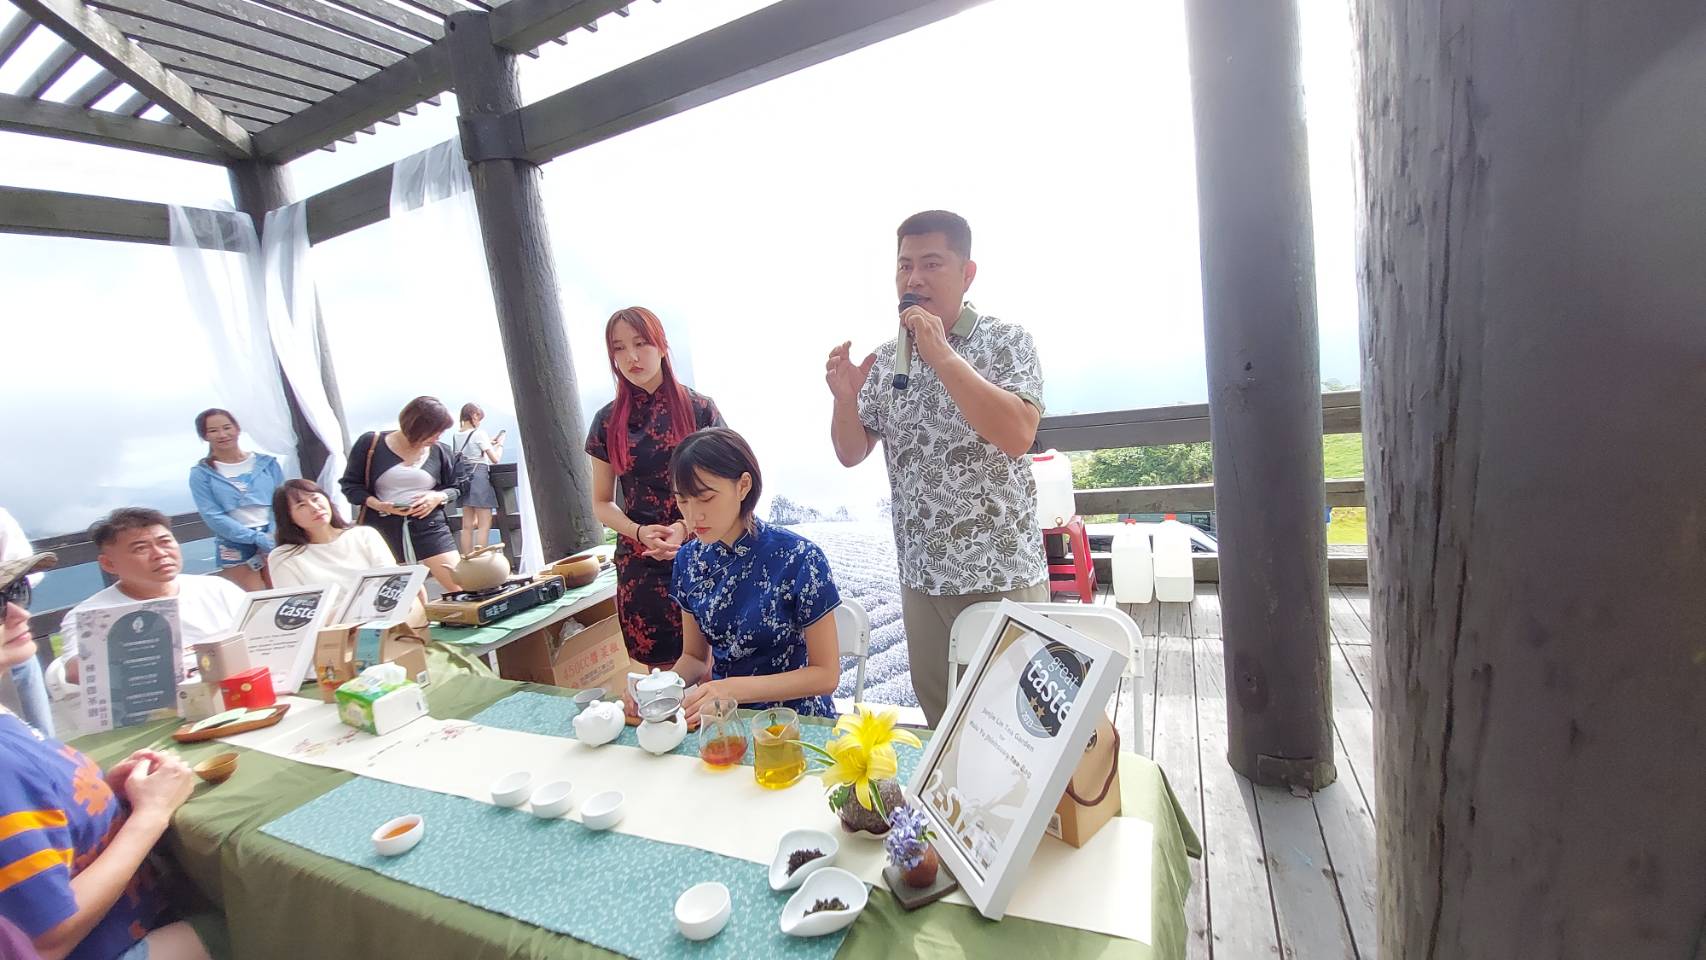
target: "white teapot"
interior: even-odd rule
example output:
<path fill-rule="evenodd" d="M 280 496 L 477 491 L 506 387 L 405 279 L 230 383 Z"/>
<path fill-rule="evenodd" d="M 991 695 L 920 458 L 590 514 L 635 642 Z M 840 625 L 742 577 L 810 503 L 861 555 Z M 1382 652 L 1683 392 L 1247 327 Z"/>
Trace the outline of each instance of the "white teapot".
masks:
<path fill-rule="evenodd" d="M 655 700 L 670 698 L 680 701 L 685 698 L 685 682 L 675 671 L 659 671 L 655 669 L 648 675 L 630 674 L 631 692 L 636 708 L 640 708 Z"/>
<path fill-rule="evenodd" d="M 639 745 L 652 755 L 661 755 L 672 750 L 684 740 L 689 730 L 680 699 L 674 696 L 657 698 L 648 702 L 640 708 L 643 719 L 636 732 Z"/>
<path fill-rule="evenodd" d="M 595 701 L 587 705 L 574 717 L 573 722 L 576 738 L 588 746 L 599 746 L 614 740 L 619 736 L 626 722 L 621 704 L 609 702 Z"/>

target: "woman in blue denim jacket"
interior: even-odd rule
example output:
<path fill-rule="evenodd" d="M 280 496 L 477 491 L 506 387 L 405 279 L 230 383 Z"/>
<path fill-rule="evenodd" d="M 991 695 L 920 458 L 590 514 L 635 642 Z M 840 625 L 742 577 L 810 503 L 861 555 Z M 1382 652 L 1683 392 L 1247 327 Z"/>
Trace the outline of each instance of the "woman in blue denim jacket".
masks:
<path fill-rule="evenodd" d="M 266 557 L 275 545 L 271 503 L 274 490 L 285 480 L 277 459 L 265 453 L 245 453 L 240 446 L 240 426 L 228 411 L 215 408 L 199 413 L 195 420 L 198 434 L 209 443 L 209 456 L 192 467 L 189 480 L 192 496 L 200 514 L 217 539 L 216 560 L 221 574 L 249 592 L 268 588 L 262 572 Z"/>

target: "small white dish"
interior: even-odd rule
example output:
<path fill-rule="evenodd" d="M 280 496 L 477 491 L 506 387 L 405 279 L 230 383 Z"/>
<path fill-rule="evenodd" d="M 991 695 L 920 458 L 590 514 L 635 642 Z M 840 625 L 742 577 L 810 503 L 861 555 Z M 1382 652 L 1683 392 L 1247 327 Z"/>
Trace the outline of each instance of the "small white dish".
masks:
<path fill-rule="evenodd" d="M 791 890 L 801 885 L 810 874 L 834 863 L 839 851 L 838 839 L 826 832 L 810 829 L 796 829 L 784 834 L 779 843 L 777 851 L 768 872 L 769 887 L 775 891 Z M 795 851 L 817 849 L 822 855 L 802 864 L 790 875 L 787 868 Z"/>
<path fill-rule="evenodd" d="M 675 920 L 679 932 L 689 940 L 700 941 L 708 939 L 719 933 L 727 924 L 731 911 L 731 895 L 727 887 L 719 882 L 704 882 L 689 888 L 678 897 L 674 907 Z"/>
<path fill-rule="evenodd" d="M 554 781 L 543 785 L 533 792 L 530 801 L 532 814 L 542 819 L 552 819 L 562 816 L 570 809 L 572 785 L 569 781 Z"/>
<path fill-rule="evenodd" d="M 511 808 L 519 806 L 529 798 L 531 784 L 531 774 L 526 771 L 516 771 L 506 775 L 495 782 L 491 788 L 491 795 L 494 803 L 499 807 Z"/>
<path fill-rule="evenodd" d="M 376 851 L 380 856 L 394 857 L 407 852 L 415 847 L 424 836 L 424 818 L 419 815 L 406 815 L 388 821 L 375 830 L 371 838 Z"/>
<path fill-rule="evenodd" d="M 571 698 L 577 707 L 584 708 L 591 703 L 601 699 L 607 691 L 601 687 L 582 689 Z"/>
<path fill-rule="evenodd" d="M 866 884 L 851 872 L 840 868 L 831 867 L 813 872 L 790 898 L 781 913 L 779 923 L 781 931 L 791 936 L 804 937 L 820 936 L 840 930 L 852 923 L 868 904 L 868 890 Z M 808 912 L 819 900 L 838 899 L 846 905 L 846 909 Z"/>
<path fill-rule="evenodd" d="M 619 791 L 605 791 L 593 795 L 581 805 L 581 824 L 589 830 L 601 831 L 609 829 L 621 820 L 625 812 L 623 794 Z"/>

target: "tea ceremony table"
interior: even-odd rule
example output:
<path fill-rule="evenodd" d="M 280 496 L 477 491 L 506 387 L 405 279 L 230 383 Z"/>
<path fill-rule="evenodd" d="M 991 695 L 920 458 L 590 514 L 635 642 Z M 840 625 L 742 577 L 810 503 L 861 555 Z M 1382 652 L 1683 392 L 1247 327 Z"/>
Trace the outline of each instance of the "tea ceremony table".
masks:
<path fill-rule="evenodd" d="M 485 658 L 495 668 L 495 651 L 527 636 L 562 622 L 616 595 L 616 574 L 614 566 L 603 570 L 592 583 L 576 588 L 569 588 L 562 597 L 552 602 L 524 610 L 481 627 L 467 627 L 433 622 L 429 630 L 431 640 L 459 648 L 471 656 Z"/>
<path fill-rule="evenodd" d="M 164 845 L 163 866 L 225 917 L 229 943 L 212 943 L 216 956 L 260 960 L 295 958 L 590 958 L 622 955 L 524 920 L 376 872 L 386 867 L 327 856 L 274 836 L 294 819 L 297 829 L 337 797 L 413 789 L 220 741 L 177 746 L 169 739 L 176 722 L 164 722 L 80 738 L 72 742 L 105 769 L 138 748 L 176 749 L 191 765 L 230 749 L 241 755 L 235 775 L 220 786 L 201 785 L 175 816 Z M 1159 768 L 1143 757 L 1121 756 L 1122 816 L 1146 820 L 1152 847 L 1147 886 L 1149 943 L 1014 916 L 992 923 L 968 906 L 943 901 L 908 913 L 882 884 L 871 888 L 869 903 L 832 954 L 838 960 L 876 960 L 901 956 L 954 957 L 1016 956 L 1134 960 L 1182 957 L 1187 936 L 1183 905 L 1190 885 L 1186 858 L 1201 855 L 1199 843 Z M 402 729 L 476 716 L 521 691 L 534 696 L 509 700 L 554 706 L 572 691 L 500 680 L 463 651 L 434 644 L 429 646 L 431 716 Z M 428 812 L 425 839 L 396 863 L 429 852 L 430 845 L 470 851 L 449 880 L 477 893 L 470 902 L 525 875 L 528 857 L 487 847 L 475 830 L 451 831 L 441 812 Z M 604 895 L 614 924 L 636 923 L 641 892 L 668 905 L 685 888 L 707 878 L 689 869 L 672 874 L 665 865 L 648 891 L 613 891 Z M 550 830 L 585 831 L 578 823 L 535 820 L 523 810 L 502 810 L 465 799 L 420 791 L 440 805 L 479 806 L 476 820 L 547 839 L 567 836 Z M 669 931 L 623 953 L 636 956 L 726 956 L 735 925 L 708 941 L 693 944 L 676 934 L 664 908 Z M 743 810 L 716 808 L 677 792 L 682 821 L 707 832 L 740 821 Z M 374 809 L 344 815 L 332 826 L 363 838 L 395 815 L 417 812 L 375 802 Z M 535 859 L 568 876 L 580 862 L 542 838 Z M 748 862 L 669 843 L 663 849 L 701 863 L 717 860 L 759 870 Z M 748 902 L 775 897 L 770 913 L 746 925 L 775 927 L 782 899 L 766 889 Z M 812 941 L 787 940 L 770 955 L 812 956 Z M 1099 891 L 1121 908 L 1145 891 L 1103 886 Z M 567 896 L 548 889 L 521 892 L 546 906 Z M 612 842 L 658 842 L 614 833 L 586 834 Z M 817 791 L 821 785 L 811 776 L 785 791 Z M 619 743 L 596 749 L 646 756 Z M 841 837 L 842 849 L 877 841 Z M 602 942 L 628 942 L 606 930 Z M 388 760 L 406 762 L 409 754 L 396 751 Z M 739 770 L 705 776 L 740 777 Z M 625 794 L 647 789 L 636 782 Z"/>

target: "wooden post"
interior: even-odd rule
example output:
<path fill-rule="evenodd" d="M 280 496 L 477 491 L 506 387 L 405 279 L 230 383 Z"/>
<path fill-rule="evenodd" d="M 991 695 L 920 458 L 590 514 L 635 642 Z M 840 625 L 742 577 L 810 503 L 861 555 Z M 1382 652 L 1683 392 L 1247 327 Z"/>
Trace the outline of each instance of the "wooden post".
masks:
<path fill-rule="evenodd" d="M 1380 954 L 1383 958 L 1701 957 L 1706 904 L 1706 474 L 1699 419 L 1706 408 L 1706 193 L 1705 6 L 1694 2 L 1617 5 L 1581 0 L 1539 5 L 1508 0 L 1358 0 L 1354 17 L 1361 57 L 1363 331 L 1373 634 L 1378 682 Z"/>
<path fill-rule="evenodd" d="M 561 308 L 536 166 L 522 159 L 516 55 L 493 44 L 487 14 L 469 13 L 450 16 L 447 26 L 451 45 L 452 75 L 461 113 L 462 142 L 470 167 L 493 294 L 544 553 L 548 560 L 601 542 L 604 528 L 592 512 L 590 463 L 583 451 L 586 429 L 580 409 L 577 383 Z"/>
<path fill-rule="evenodd" d="M 291 188 L 287 171 L 281 165 L 263 161 L 244 160 L 228 163 L 228 176 L 237 208 L 252 218 L 258 240 L 263 234 L 267 212 L 292 203 Z M 328 457 L 326 446 L 314 431 L 301 409 L 288 378 L 280 366 L 280 375 L 293 425 L 298 437 L 298 460 L 302 476 L 311 479 L 318 476 Z M 319 349 L 321 381 L 344 438 L 348 439 L 348 430 L 318 301 L 316 296 L 313 319 Z"/>
<path fill-rule="evenodd" d="M 1335 780 L 1328 654 L 1321 400 L 1312 236 L 1297 15 L 1292 0 L 1256 3 L 1234 0 L 1192 0 L 1187 7 L 1197 159 L 1202 286 L 1226 672 L 1229 763 L 1254 783 L 1320 788 Z"/>

